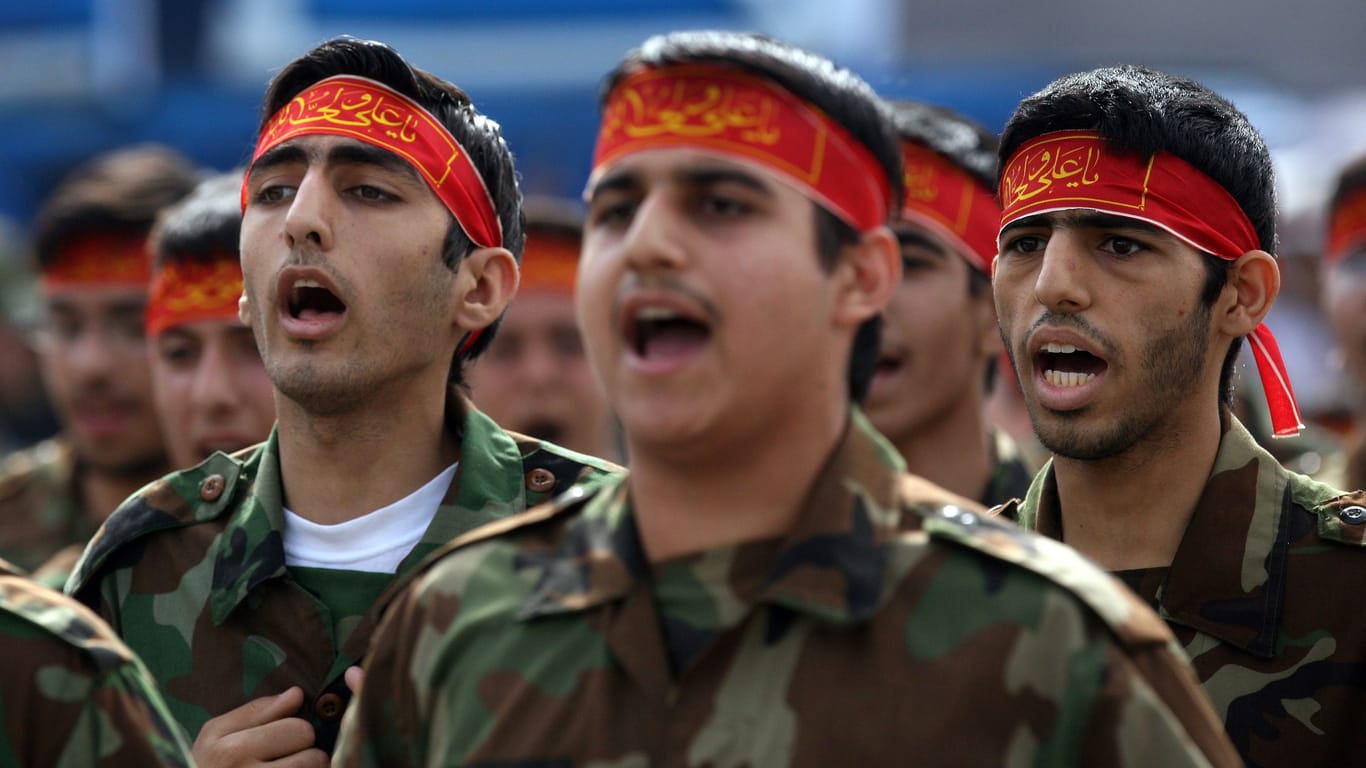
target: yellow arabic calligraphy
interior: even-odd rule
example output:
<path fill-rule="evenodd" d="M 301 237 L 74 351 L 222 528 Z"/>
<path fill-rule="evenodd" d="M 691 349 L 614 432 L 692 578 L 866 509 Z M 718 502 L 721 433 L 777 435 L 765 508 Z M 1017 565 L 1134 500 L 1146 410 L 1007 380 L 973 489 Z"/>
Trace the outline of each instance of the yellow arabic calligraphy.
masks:
<path fill-rule="evenodd" d="M 413 143 L 417 138 L 415 123 L 421 118 L 405 105 L 388 100 L 384 94 L 377 96 L 363 91 L 349 96 L 345 85 L 322 87 L 312 92 L 307 99 L 303 96 L 294 99 L 282 113 L 279 123 L 273 129 L 321 123 L 352 128 L 369 129 L 379 127 L 384 135 L 405 143 Z"/>
<path fill-rule="evenodd" d="M 940 196 L 934 167 L 930 165 L 914 165 L 907 163 L 904 169 L 904 198 L 927 202 L 935 200 Z"/>
<path fill-rule="evenodd" d="M 703 82 L 678 81 L 670 88 L 649 88 L 643 85 L 624 89 L 618 101 L 619 107 L 604 125 L 604 133 L 608 135 L 619 130 L 631 138 L 643 138 L 664 135 L 688 137 L 707 137 L 733 133 L 739 140 L 753 144 L 774 145 L 781 139 L 781 129 L 775 124 L 780 106 L 772 99 L 762 94 L 738 90 L 732 85 Z"/>
<path fill-rule="evenodd" d="M 1049 192 L 1056 183 L 1061 183 L 1068 191 L 1098 183 L 1099 175 L 1095 167 L 1100 157 L 1100 150 L 1092 144 L 1059 147 L 1045 147 L 1017 159 L 1007 169 L 1003 191 L 1006 198 L 1003 202 L 1007 207 Z"/>

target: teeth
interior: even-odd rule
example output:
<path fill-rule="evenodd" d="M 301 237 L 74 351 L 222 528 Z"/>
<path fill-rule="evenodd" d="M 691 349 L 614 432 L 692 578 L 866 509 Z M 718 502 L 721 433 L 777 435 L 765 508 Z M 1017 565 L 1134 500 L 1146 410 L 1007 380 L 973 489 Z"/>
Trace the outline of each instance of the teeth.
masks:
<path fill-rule="evenodd" d="M 1043 351 L 1048 353 L 1063 354 L 1068 354 L 1076 352 L 1077 348 L 1073 345 L 1067 344 L 1048 343 L 1043 346 Z"/>
<path fill-rule="evenodd" d="M 1077 387 L 1086 383 L 1095 378 L 1095 374 L 1088 373 L 1055 371 L 1050 369 L 1044 371 L 1044 378 L 1051 385 L 1056 387 L 1067 388 Z"/>
<path fill-rule="evenodd" d="M 635 317 L 636 321 L 659 321 L 672 319 L 678 317 L 678 314 L 672 310 L 664 307 L 649 306 L 639 308 L 636 312 Z"/>

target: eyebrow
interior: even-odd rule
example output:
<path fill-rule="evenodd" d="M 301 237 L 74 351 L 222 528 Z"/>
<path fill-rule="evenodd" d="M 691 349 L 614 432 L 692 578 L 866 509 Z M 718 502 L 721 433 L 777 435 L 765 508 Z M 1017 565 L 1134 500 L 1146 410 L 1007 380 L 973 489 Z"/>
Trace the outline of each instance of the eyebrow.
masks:
<path fill-rule="evenodd" d="M 355 166 L 369 166 L 406 176 L 417 181 L 422 181 L 417 169 L 396 154 L 372 145 L 361 143 L 347 143 L 332 147 L 323 162 L 328 165 Z M 293 142 L 286 142 L 271 148 L 261 155 L 251 167 L 249 177 L 282 165 L 299 164 L 306 165 L 319 162 L 318 153 L 308 151 Z"/>
<path fill-rule="evenodd" d="M 1077 229 L 1085 228 L 1096 229 L 1118 229 L 1135 230 L 1155 235 L 1163 235 L 1168 234 L 1159 227 L 1144 221 L 1123 216 L 1085 209 L 1061 212 L 1036 214 L 1024 217 L 1005 226 L 1000 233 L 1002 237 L 1015 230 L 1029 228 L 1054 228 L 1063 227 Z"/>
<path fill-rule="evenodd" d="M 674 177 L 681 185 L 689 187 L 705 187 L 725 183 L 735 183 L 762 195 L 773 195 L 773 190 L 770 184 L 762 178 L 745 170 L 726 168 L 704 168 L 683 169 L 675 173 Z M 644 185 L 638 173 L 633 170 L 620 170 L 606 175 L 588 190 L 587 197 L 589 203 L 601 193 L 611 191 L 621 191 L 636 190 Z"/>
<path fill-rule="evenodd" d="M 894 232 L 900 246 L 918 247 L 927 250 L 940 259 L 946 259 L 949 255 L 947 249 L 935 239 L 917 230 L 909 229 L 895 228 Z"/>

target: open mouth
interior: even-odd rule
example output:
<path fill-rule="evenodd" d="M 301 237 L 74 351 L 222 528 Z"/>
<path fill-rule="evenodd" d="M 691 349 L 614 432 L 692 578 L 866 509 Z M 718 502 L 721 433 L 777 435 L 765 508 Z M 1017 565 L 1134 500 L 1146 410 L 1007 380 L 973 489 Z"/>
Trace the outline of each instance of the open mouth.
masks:
<path fill-rule="evenodd" d="M 634 312 L 625 324 L 626 344 L 639 357 L 646 360 L 676 358 L 696 351 L 710 338 L 711 329 L 700 320 L 685 316 L 672 309 L 655 306 L 644 306 Z"/>
<path fill-rule="evenodd" d="M 876 363 L 874 375 L 887 375 L 892 374 L 900 370 L 904 363 L 902 355 L 885 353 L 880 355 Z"/>
<path fill-rule="evenodd" d="M 301 279 L 294 282 L 288 294 L 287 311 L 291 317 L 305 321 L 318 319 L 326 315 L 340 315 L 346 311 L 346 304 L 329 290 L 314 280 Z"/>
<path fill-rule="evenodd" d="M 1105 371 L 1108 365 L 1105 361 L 1091 353 L 1069 344 L 1047 343 L 1036 354 L 1035 363 L 1036 369 L 1042 371 L 1044 380 L 1053 387 L 1066 388 L 1079 387 L 1091 381 L 1099 374 Z"/>

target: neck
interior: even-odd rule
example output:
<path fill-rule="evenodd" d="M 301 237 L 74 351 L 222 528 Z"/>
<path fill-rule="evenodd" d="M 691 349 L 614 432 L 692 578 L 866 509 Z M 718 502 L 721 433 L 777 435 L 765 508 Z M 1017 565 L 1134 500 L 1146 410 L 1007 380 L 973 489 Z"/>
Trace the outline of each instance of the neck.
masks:
<path fill-rule="evenodd" d="M 92 467 L 82 467 L 78 479 L 80 497 L 86 514 L 91 523 L 102 524 L 120 504 L 145 484 L 163 476 L 169 469 L 162 463 L 156 463 L 139 472 L 115 472 Z"/>
<path fill-rule="evenodd" d="M 1170 566 L 1212 469 L 1222 435 L 1219 410 L 1207 407 L 1200 413 L 1173 420 L 1181 425 L 1180 429 L 1166 429 L 1159 439 L 1145 441 L 1112 458 L 1086 462 L 1055 455 L 1054 462 L 1064 541 L 1111 571 Z"/>
<path fill-rule="evenodd" d="M 457 438 L 445 429 L 446 393 L 443 379 L 441 390 L 424 397 L 396 397 L 385 395 L 344 413 L 319 415 L 286 398 L 277 398 L 280 465 L 285 503 L 294 514 L 319 524 L 335 524 L 355 519 L 407 496 L 456 461 L 461 451 Z M 458 407 L 453 397 L 450 407 Z"/>
<path fill-rule="evenodd" d="M 941 413 L 931 422 L 919 425 L 909 433 L 891 439 L 906 463 L 909 471 L 965 498 L 978 499 L 983 494 L 994 467 L 993 449 L 985 427 L 980 398 L 961 398 L 955 406 Z"/>
<path fill-rule="evenodd" d="M 667 455 L 631 444 L 629 452 L 631 458 L 630 493 L 642 541 L 648 558 L 654 563 L 733 544 L 779 537 L 791 529 L 811 485 L 843 435 L 848 420 L 847 405 L 839 401 L 821 412 L 807 412 L 800 418 L 787 418 L 720 440 L 706 440 L 704 448 L 685 455 L 671 452 Z"/>

